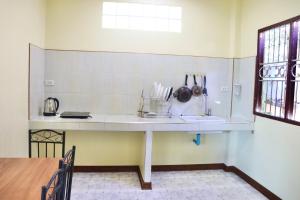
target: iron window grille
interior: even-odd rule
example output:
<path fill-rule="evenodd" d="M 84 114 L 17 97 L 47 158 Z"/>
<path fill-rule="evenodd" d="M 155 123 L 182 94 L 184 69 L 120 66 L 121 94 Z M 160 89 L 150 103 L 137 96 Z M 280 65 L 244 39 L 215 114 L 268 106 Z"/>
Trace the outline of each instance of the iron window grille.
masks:
<path fill-rule="evenodd" d="M 256 63 L 255 84 L 254 104 L 253 113 L 256 115 L 289 123 L 297 125 L 300 125 L 300 15 L 295 17 L 258 30 L 258 39 Z"/>

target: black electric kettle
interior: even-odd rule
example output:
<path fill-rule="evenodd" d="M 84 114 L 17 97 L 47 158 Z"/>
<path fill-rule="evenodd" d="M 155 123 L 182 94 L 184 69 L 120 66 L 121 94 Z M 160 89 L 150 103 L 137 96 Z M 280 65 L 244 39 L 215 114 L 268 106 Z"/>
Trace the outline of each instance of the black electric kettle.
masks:
<path fill-rule="evenodd" d="M 43 115 L 46 116 L 55 116 L 57 113 L 59 106 L 59 100 L 56 98 L 51 97 L 47 98 L 44 102 L 44 110 Z"/>

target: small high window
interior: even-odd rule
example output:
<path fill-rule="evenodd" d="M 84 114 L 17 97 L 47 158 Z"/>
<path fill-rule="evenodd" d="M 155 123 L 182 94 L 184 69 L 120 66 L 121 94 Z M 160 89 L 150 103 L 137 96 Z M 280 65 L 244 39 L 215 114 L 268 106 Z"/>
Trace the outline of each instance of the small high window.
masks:
<path fill-rule="evenodd" d="M 181 32 L 181 14 L 182 10 L 181 7 L 160 5 L 154 5 L 133 3 L 113 2 L 103 2 L 102 19 L 102 27 L 110 29 L 128 29 L 135 30 L 154 31 L 177 32 Z"/>
<path fill-rule="evenodd" d="M 259 30 L 258 33 L 258 44 L 256 70 L 255 97 L 254 102 L 254 114 L 265 117 L 300 125 L 300 46 L 300 16 L 296 17 Z"/>

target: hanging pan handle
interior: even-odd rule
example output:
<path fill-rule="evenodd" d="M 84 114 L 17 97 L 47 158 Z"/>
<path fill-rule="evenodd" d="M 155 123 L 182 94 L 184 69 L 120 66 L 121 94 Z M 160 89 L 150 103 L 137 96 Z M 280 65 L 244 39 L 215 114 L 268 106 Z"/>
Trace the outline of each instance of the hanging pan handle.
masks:
<path fill-rule="evenodd" d="M 186 73 L 185 78 L 185 86 L 189 85 L 187 84 L 188 76 Z"/>
<path fill-rule="evenodd" d="M 193 75 L 194 83 L 194 85 L 197 85 L 196 77 L 194 73 Z"/>

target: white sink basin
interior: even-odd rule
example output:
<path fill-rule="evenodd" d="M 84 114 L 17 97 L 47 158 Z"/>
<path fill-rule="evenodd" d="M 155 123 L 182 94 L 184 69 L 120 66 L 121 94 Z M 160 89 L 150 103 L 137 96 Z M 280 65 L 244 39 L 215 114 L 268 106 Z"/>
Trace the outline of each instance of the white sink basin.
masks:
<path fill-rule="evenodd" d="M 225 119 L 220 117 L 214 116 L 180 116 L 180 118 L 186 122 L 193 122 L 208 121 L 212 121 L 225 122 Z"/>

